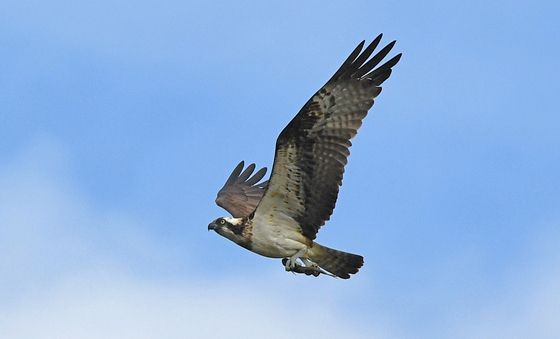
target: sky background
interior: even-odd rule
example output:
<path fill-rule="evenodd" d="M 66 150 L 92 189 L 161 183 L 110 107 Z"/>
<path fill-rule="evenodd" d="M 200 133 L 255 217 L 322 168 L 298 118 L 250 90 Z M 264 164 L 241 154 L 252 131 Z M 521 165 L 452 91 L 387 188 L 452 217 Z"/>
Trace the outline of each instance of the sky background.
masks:
<path fill-rule="evenodd" d="M 558 1 L 531 1 L 243 1 L 216 3 L 205 1 L 4 1 L 0 5 L 0 338 L 193 338 L 197 337 L 304 338 L 559 338 L 560 334 L 560 113 L 558 102 L 560 61 Z M 352 280 L 307 277 L 285 273 L 280 262 L 255 255 L 206 230 L 208 222 L 227 213 L 214 205 L 215 194 L 239 160 L 271 167 L 276 136 L 305 102 L 328 79 L 361 39 L 371 40 L 382 31 L 385 43 L 398 40 L 393 54 L 404 53 L 355 140 L 335 213 L 317 239 L 325 245 L 364 255 L 366 264 Z"/>

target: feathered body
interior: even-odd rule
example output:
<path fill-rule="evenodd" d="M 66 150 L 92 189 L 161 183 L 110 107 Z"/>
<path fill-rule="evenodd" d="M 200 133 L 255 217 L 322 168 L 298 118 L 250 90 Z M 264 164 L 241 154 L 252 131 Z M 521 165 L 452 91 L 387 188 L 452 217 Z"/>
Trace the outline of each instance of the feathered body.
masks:
<path fill-rule="evenodd" d="M 209 225 L 209 229 L 213 229 L 221 235 L 250 250 L 261 255 L 274 258 L 285 258 L 286 270 L 315 275 L 325 273 L 347 279 L 363 265 L 363 257 L 329 248 L 313 242 L 319 229 L 330 217 L 334 209 L 351 145 L 351 141 L 381 90 L 380 86 L 390 75 L 393 67 L 400 59 L 401 53 L 380 66 L 376 67 L 394 46 L 394 40 L 370 58 L 381 39 L 380 35 L 362 51 L 365 42 L 360 43 L 329 81 L 316 93 L 309 100 L 280 134 L 277 140 L 273 168 L 269 181 L 258 183 L 265 175 L 266 167 L 252 175 L 256 165 L 252 164 L 243 171 L 244 163 L 240 163 L 234 170 L 219 193 L 216 202 L 230 212 L 234 218 L 219 218 Z"/>

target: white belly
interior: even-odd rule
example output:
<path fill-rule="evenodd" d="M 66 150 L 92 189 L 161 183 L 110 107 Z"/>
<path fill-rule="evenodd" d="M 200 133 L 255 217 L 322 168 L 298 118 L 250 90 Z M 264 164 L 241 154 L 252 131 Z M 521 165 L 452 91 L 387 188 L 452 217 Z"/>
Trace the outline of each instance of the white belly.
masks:
<path fill-rule="evenodd" d="M 302 249 L 307 247 L 308 239 L 301 234 L 299 228 L 291 218 L 282 220 L 276 216 L 273 220 L 262 218 L 257 218 L 253 219 L 252 239 L 251 250 L 261 255 L 274 258 L 283 258 L 292 256 Z"/>

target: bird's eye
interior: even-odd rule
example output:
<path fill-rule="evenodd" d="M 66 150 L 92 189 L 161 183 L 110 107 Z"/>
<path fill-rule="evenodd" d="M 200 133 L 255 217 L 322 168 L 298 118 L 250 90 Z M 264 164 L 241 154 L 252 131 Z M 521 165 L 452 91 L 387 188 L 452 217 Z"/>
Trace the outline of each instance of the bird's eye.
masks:
<path fill-rule="evenodd" d="M 220 219 L 219 222 L 220 225 L 225 225 L 226 221 L 224 219 Z"/>

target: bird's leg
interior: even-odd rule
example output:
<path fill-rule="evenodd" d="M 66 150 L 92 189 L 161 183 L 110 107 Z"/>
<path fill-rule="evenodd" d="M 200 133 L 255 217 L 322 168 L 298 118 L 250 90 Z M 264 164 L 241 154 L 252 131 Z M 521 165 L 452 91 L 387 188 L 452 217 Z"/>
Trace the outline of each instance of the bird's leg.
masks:
<path fill-rule="evenodd" d="M 305 247 L 303 248 L 297 252 L 292 256 L 286 260 L 285 264 L 285 268 L 287 271 L 291 271 L 297 264 L 297 260 L 303 256 L 307 251 L 308 250 L 307 247 Z"/>

